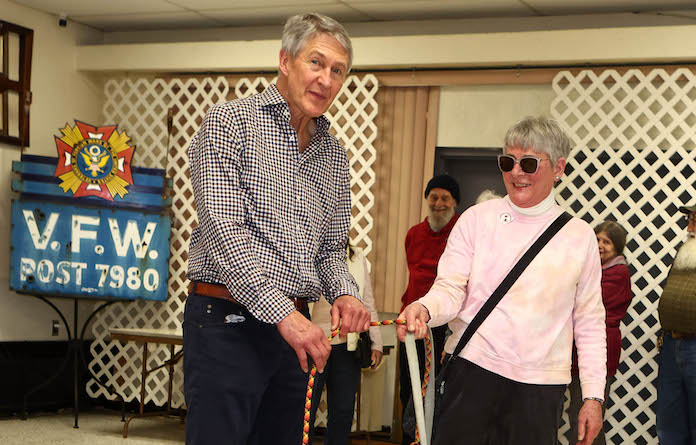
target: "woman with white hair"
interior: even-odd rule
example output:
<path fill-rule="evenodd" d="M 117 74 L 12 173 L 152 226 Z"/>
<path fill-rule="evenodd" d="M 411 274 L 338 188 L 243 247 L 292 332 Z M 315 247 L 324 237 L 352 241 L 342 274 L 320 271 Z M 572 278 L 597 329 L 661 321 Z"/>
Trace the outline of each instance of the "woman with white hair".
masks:
<path fill-rule="evenodd" d="M 496 199 L 503 198 L 497 194 L 496 194 L 494 190 L 486 189 L 481 192 L 477 198 L 475 204 L 479 204 L 492 199 Z"/>
<path fill-rule="evenodd" d="M 435 422 L 433 443 L 437 445 L 464 443 L 468 445 L 509 444 L 556 445 L 565 387 L 571 380 L 571 353 L 574 337 L 578 349 L 580 378 L 584 402 L 579 415 L 580 444 L 591 444 L 601 427 L 606 370 L 606 336 L 600 283 L 601 271 L 596 238 L 592 228 L 580 219 L 572 217 L 540 251 L 505 294 L 458 355 L 449 362 L 445 390 Z M 527 117 L 516 123 L 505 135 L 504 153 L 497 158 L 507 192 L 505 199 L 494 199 L 469 208 L 462 214 L 450 235 L 447 247 L 438 264 L 438 275 L 428 294 L 405 308 L 398 318 L 406 319 L 407 325 L 397 327 L 401 341 L 409 330 L 421 339 L 426 333 L 426 324 L 432 327 L 448 323 L 453 332 L 444 348 L 450 355 L 472 320 L 520 258 L 563 211 L 554 201 L 553 186 L 562 177 L 570 149 L 569 138 L 555 121 L 544 117 Z"/>

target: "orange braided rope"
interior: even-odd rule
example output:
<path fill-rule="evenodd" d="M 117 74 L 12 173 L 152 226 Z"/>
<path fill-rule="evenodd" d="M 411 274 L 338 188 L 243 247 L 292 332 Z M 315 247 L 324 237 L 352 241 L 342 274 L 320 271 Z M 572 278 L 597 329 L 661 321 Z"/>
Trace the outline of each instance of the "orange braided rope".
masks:
<path fill-rule="evenodd" d="M 310 416 L 312 401 L 313 390 L 317 368 L 314 364 L 309 374 L 309 378 L 306 395 L 302 439 L 302 445 L 307 445 L 309 442 L 310 420 Z M 429 337 L 426 336 L 425 340 L 426 352 L 426 357 L 424 375 L 421 391 L 423 397 L 425 397 L 427 386 L 429 380 L 431 364 L 431 343 Z M 406 324 L 406 320 L 385 320 L 377 322 L 371 322 L 369 326 L 382 326 L 400 324 Z M 328 338 L 330 343 L 339 332 L 339 329 L 333 330 Z M 420 443 L 420 435 L 416 427 L 416 439 L 411 445 L 416 445 Z"/>

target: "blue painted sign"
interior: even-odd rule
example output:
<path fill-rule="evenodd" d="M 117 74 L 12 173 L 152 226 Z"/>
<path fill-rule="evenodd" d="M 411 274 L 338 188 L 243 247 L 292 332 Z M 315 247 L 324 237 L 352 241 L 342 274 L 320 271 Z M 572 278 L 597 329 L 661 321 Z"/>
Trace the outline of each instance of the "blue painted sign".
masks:
<path fill-rule="evenodd" d="M 117 195 L 110 200 L 104 199 L 95 195 L 88 195 L 77 197 L 66 193 L 63 189 L 59 178 L 54 176 L 58 159 L 54 157 L 23 155 L 21 161 L 13 161 L 12 171 L 20 175 L 20 179 L 12 180 L 12 191 L 21 193 L 24 198 L 70 203 L 74 205 L 91 205 L 103 207 L 124 208 L 134 208 L 146 210 L 158 211 L 171 206 L 171 196 L 167 193 L 172 187 L 172 180 L 164 177 L 164 171 L 160 169 L 154 169 L 131 167 L 133 184 L 128 187 L 129 192 L 122 197 Z"/>
<path fill-rule="evenodd" d="M 83 207 L 74 205 L 21 199 L 12 202 L 11 264 L 10 288 L 18 292 L 45 295 L 96 298 L 167 300 L 170 227 L 170 217 L 163 212 L 151 213 L 126 209 Z"/>
<path fill-rule="evenodd" d="M 20 293 L 77 298 L 167 300 L 168 291 L 169 242 L 171 225 L 169 211 L 172 201 L 170 194 L 172 183 L 163 170 L 130 166 L 135 150 L 125 132 L 118 132 L 116 125 L 97 127 L 76 120 L 76 125 L 62 128 L 63 137 L 55 137 L 58 157 L 22 155 L 21 160 L 13 162 L 12 169 L 19 177 L 12 181 L 12 190 L 21 194 L 12 204 L 10 288 Z"/>

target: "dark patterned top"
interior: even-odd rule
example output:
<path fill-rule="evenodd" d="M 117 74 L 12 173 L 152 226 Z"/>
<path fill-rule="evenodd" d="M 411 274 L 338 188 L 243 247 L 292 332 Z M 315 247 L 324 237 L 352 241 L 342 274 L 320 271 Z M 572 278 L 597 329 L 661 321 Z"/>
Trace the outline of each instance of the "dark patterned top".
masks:
<path fill-rule="evenodd" d="M 683 333 L 696 334 L 696 269 L 679 269 L 672 267 L 669 273 L 665 287 L 659 302 L 658 311 L 660 322 L 663 329 L 669 331 L 677 331 Z"/>
<path fill-rule="evenodd" d="M 263 93 L 211 107 L 189 147 L 190 172 L 199 224 L 192 232 L 189 254 L 188 279 L 224 284 L 235 298 L 259 320 L 276 324 L 296 308 L 288 298 L 307 298 L 314 302 L 322 293 L 331 302 L 344 293 L 359 298 L 358 288 L 346 267 L 346 250 L 351 213 L 348 158 L 345 151 L 329 131 L 329 121 L 323 116 L 316 119 L 316 131 L 308 147 L 300 154 L 296 132 L 290 124 L 290 108 L 274 84 Z"/>

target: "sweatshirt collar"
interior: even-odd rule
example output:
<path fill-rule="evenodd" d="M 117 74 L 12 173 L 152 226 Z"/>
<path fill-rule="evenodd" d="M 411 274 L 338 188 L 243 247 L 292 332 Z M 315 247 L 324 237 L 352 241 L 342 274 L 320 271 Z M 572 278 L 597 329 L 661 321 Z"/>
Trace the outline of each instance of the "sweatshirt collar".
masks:
<path fill-rule="evenodd" d="M 522 208 L 515 205 L 511 200 L 507 194 L 504 199 L 505 199 L 514 211 L 522 215 L 531 217 L 543 215 L 551 211 L 555 206 L 555 198 L 552 190 L 551 193 L 542 201 L 538 204 L 532 207 L 526 208 Z"/>

